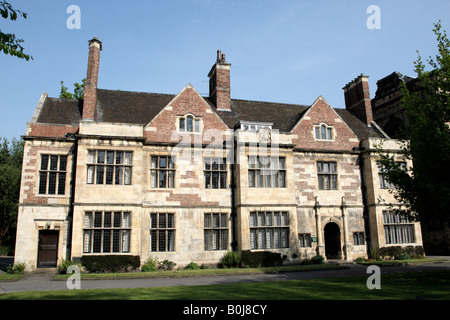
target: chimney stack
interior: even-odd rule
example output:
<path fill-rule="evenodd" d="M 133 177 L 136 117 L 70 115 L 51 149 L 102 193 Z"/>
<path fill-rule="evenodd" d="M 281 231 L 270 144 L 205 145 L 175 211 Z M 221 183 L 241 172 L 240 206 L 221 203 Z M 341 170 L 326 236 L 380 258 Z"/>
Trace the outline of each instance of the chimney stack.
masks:
<path fill-rule="evenodd" d="M 230 68 L 231 64 L 227 63 L 225 59 L 225 55 L 219 49 L 217 52 L 217 58 L 216 62 L 212 67 L 208 75 L 209 79 L 209 96 L 212 101 L 216 107 L 220 111 L 231 111 L 230 81 Z"/>
<path fill-rule="evenodd" d="M 87 72 L 86 82 L 85 89 L 83 107 L 82 120 L 94 120 L 95 111 L 97 98 L 97 88 L 99 67 L 100 57 L 100 52 L 102 49 L 102 42 L 97 39 L 99 38 L 95 37 L 89 41 L 89 52 Z"/>
<path fill-rule="evenodd" d="M 368 80 L 368 76 L 365 76 L 362 72 L 362 74 L 349 83 L 343 88 L 344 92 L 345 101 L 346 109 L 356 116 L 362 121 L 370 127 L 373 120 L 372 108 L 370 96 Z"/>

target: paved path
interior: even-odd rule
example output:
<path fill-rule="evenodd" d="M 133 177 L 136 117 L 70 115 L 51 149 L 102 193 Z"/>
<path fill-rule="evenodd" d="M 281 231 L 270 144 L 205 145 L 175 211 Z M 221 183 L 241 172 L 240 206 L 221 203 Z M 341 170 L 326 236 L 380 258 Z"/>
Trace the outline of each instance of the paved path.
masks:
<path fill-rule="evenodd" d="M 346 269 L 322 270 L 313 271 L 293 272 L 274 274 L 242 275 L 211 276 L 188 278 L 168 278 L 146 279 L 126 279 L 104 280 L 81 280 L 81 289 L 101 289 L 124 288 L 136 288 L 149 287 L 203 285 L 234 283 L 242 283 L 268 281 L 293 280 L 321 278 L 329 278 L 355 276 L 370 276 L 367 273 L 367 267 L 355 264 Z M 55 272 L 51 272 L 39 272 L 30 274 L 20 280 L 12 282 L 0 282 L 0 293 L 23 291 L 68 290 L 66 281 L 51 280 Z M 450 261 L 438 263 L 426 263 L 414 265 L 398 267 L 387 267 L 381 268 L 381 274 L 402 272 L 450 269 Z"/>

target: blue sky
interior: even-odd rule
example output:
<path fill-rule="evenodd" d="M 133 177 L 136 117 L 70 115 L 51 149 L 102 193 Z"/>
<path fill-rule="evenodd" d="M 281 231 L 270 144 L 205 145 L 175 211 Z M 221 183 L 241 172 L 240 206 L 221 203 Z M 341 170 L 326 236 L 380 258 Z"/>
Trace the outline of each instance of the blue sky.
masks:
<path fill-rule="evenodd" d="M 34 56 L 34 61 L 26 61 L 0 53 L 0 137 L 17 138 L 24 134 L 41 94 L 46 91 L 52 97 L 59 97 L 61 80 L 72 90 L 73 84 L 86 77 L 88 50 L 88 40 L 96 36 L 103 42 L 98 88 L 177 94 L 190 82 L 202 96 L 208 94 L 208 73 L 216 58 L 216 49 L 221 49 L 231 66 L 231 98 L 310 105 L 320 94 L 335 108 L 345 108 L 342 87 L 361 73 L 368 75 L 372 98 L 376 92 L 376 81 L 395 71 L 414 77 L 414 62 L 417 57 L 416 49 L 425 58 L 436 55 L 436 40 L 432 31 L 434 23 L 441 19 L 444 30 L 449 30 L 450 0 L 415 1 L 411 0 L 349 0 L 345 1 L 231 0 L 224 1 L 208 0 L 95 0 L 39 0 L 9 0 L 13 7 L 28 13 L 28 18 L 12 22 L 0 18 L 0 30 L 24 39 L 25 52 Z M 80 9 L 81 29 L 68 29 L 67 21 L 71 14 L 66 12 L 69 5 L 77 5 Z M 371 4 L 380 7 L 380 29 L 368 29 L 366 22 L 372 16 L 366 10 Z"/>

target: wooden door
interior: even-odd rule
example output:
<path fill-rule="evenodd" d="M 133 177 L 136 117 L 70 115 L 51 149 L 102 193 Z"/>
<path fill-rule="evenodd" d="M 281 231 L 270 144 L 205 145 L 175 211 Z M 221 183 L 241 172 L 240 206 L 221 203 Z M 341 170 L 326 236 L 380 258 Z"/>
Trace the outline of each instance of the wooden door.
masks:
<path fill-rule="evenodd" d="M 57 267 L 58 245 L 59 231 L 52 231 L 47 230 L 39 232 L 38 257 L 38 267 Z"/>

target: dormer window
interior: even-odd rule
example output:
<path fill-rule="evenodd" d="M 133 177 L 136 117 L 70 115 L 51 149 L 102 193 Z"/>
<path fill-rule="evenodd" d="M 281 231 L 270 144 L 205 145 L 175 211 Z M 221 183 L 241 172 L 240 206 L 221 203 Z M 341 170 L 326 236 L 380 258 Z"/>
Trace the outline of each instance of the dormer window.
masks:
<path fill-rule="evenodd" d="M 200 132 L 200 119 L 195 117 L 191 115 L 186 115 L 188 116 L 183 116 L 178 118 L 178 128 L 180 132 L 193 132 L 197 133 Z"/>
<path fill-rule="evenodd" d="M 258 131 L 262 129 L 267 129 L 271 130 L 272 128 L 272 123 L 258 122 L 246 122 L 242 121 L 241 123 L 240 121 L 240 128 L 241 130 L 250 131 Z"/>
<path fill-rule="evenodd" d="M 329 126 L 328 125 L 323 123 L 323 124 L 318 125 L 314 126 L 315 132 L 315 139 L 318 140 L 326 140 L 330 141 L 334 140 L 334 138 L 333 127 Z"/>

